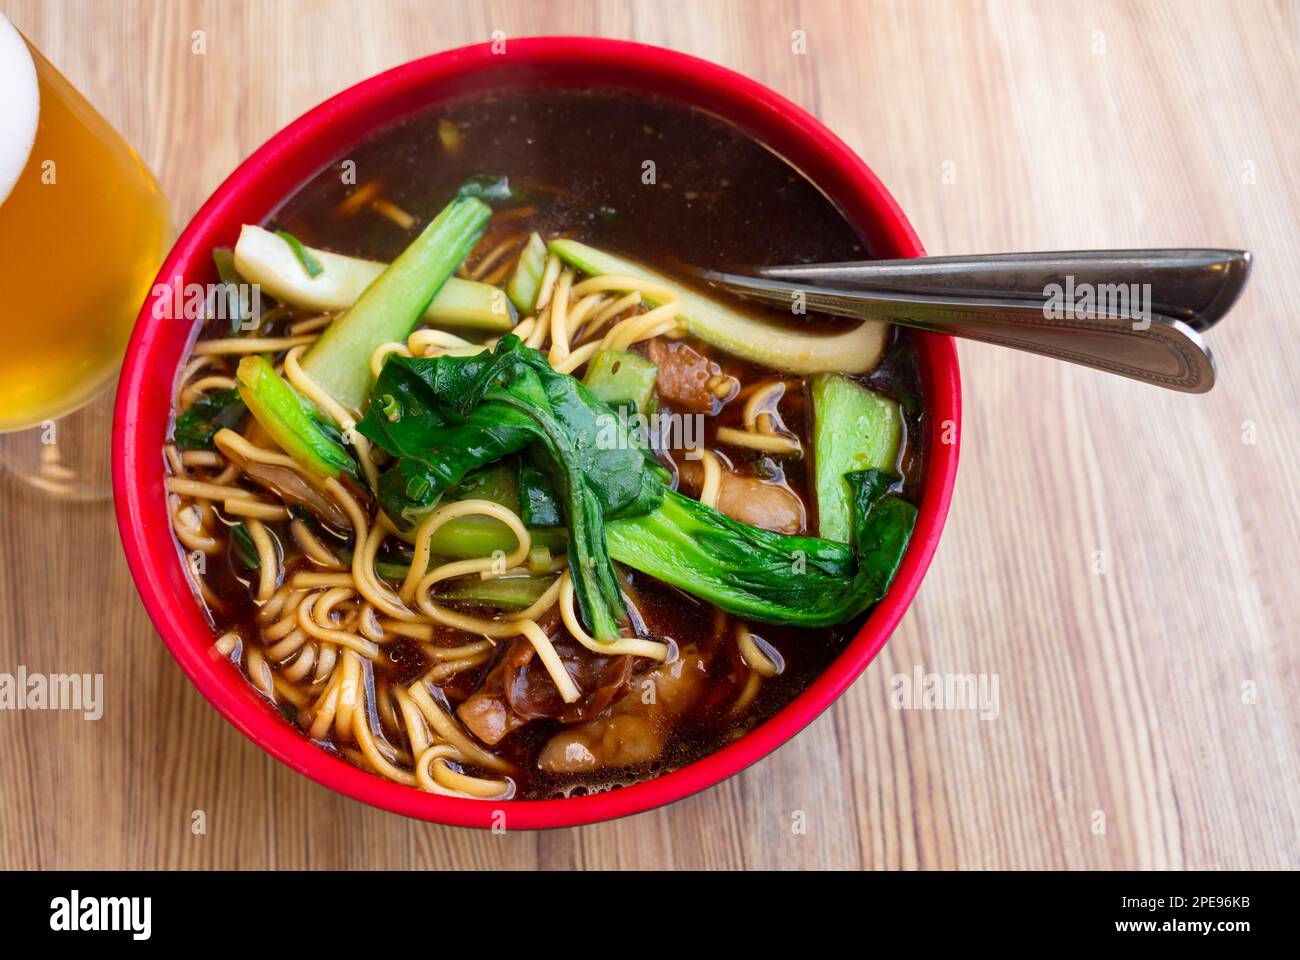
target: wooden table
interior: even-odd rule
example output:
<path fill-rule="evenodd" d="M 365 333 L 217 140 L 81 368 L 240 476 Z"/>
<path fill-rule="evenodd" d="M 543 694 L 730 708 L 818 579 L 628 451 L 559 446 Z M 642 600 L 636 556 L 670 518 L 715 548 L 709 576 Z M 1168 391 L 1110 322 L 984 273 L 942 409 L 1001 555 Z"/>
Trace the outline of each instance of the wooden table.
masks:
<path fill-rule="evenodd" d="M 1209 397 L 1182 396 L 1010 352 L 961 344 L 966 410 L 963 465 L 946 533 L 921 592 L 886 651 L 840 702 L 779 753 L 707 793 L 635 818 L 578 830 L 496 836 L 411 822 L 333 795 L 263 755 L 211 710 L 168 657 L 133 594 L 108 507 L 55 508 L 0 481 L 0 671 L 103 672 L 108 705 L 97 723 L 55 712 L 0 714 L 0 867 L 891 868 L 1295 867 L 1300 859 L 1300 497 L 1297 305 L 1300 301 L 1299 7 L 1294 3 L 651 2 L 639 3 L 224 3 L 0 0 L 6 13 L 129 138 L 158 173 L 181 224 L 236 164 L 279 127 L 331 93 L 396 63 L 491 36 L 563 33 L 631 37 L 697 54 L 754 76 L 818 114 L 867 160 L 899 200 L 932 253 L 1179 244 L 1250 248 L 1258 258 L 1253 279 L 1236 312 L 1212 337 L 1222 379 Z M 891 676 L 922 672 L 998 675 L 999 713 L 891 709 Z M 206 812 L 207 834 L 191 833 L 193 811 Z M 791 53 L 794 30 L 805 31 L 807 54 Z M 205 31 L 206 54 L 191 53 L 194 30 Z"/>

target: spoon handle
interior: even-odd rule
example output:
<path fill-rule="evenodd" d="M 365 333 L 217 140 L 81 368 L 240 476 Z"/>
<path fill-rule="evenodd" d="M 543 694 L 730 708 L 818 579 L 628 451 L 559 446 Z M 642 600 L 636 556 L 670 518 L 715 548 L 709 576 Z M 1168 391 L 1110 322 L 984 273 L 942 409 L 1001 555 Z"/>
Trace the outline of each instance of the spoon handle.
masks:
<path fill-rule="evenodd" d="M 705 275 L 710 282 L 733 293 L 788 309 L 797 304 L 804 310 L 885 322 L 1000 345 L 1087 366 L 1182 392 L 1204 393 L 1214 385 L 1214 361 L 1200 334 L 1183 321 L 1153 313 L 1142 317 L 1079 311 L 1064 303 L 1057 311 L 1046 305 L 1040 291 L 1038 301 L 958 296 L 944 296 L 875 292 L 714 273 Z"/>
<path fill-rule="evenodd" d="M 767 267 L 755 277 L 707 272 L 704 279 L 733 293 L 775 305 L 886 322 L 1005 346 L 1084 365 L 1183 392 L 1202 393 L 1214 386 L 1214 361 L 1200 334 L 1217 322 L 1235 303 L 1249 275 L 1252 260 L 1248 251 L 1220 249 L 1146 249 L 1015 253 Z"/>
<path fill-rule="evenodd" d="M 758 271 L 758 275 L 767 279 L 891 293 L 1026 300 L 1042 303 L 1050 286 L 1069 292 L 1088 289 L 1131 299 L 1144 297 L 1148 311 L 1178 320 L 1199 331 L 1207 330 L 1229 310 L 1242 290 L 1251 270 L 1251 257 L 1248 251 L 1221 249 L 1142 249 L 1132 250 L 1067 251 L 917 258 L 913 259 L 773 267 Z"/>

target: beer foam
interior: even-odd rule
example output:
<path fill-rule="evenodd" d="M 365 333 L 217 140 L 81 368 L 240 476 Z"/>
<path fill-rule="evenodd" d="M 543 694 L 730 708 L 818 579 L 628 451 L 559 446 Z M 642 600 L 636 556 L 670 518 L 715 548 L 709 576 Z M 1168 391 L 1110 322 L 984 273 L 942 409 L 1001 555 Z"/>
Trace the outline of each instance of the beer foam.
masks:
<path fill-rule="evenodd" d="M 35 65 L 26 43 L 15 27 L 0 12 L 0 90 L 5 91 L 6 102 L 0 113 L 0 204 L 7 198 L 26 165 L 36 136 L 39 113 L 39 89 Z"/>

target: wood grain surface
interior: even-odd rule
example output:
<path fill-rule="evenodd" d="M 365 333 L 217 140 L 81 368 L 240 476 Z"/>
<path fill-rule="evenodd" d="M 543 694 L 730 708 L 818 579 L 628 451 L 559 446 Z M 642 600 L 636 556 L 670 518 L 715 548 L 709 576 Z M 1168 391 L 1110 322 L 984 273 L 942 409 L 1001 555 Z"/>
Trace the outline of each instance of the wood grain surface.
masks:
<path fill-rule="evenodd" d="M 491 36 L 566 33 L 632 38 L 696 54 L 749 74 L 813 111 L 865 158 L 899 200 L 931 253 L 1199 244 L 1250 248 L 1258 260 L 1241 305 L 1211 337 L 1222 375 L 1212 395 L 1187 397 L 995 348 L 961 344 L 966 415 L 960 476 L 947 530 L 916 601 L 882 656 L 832 709 L 777 754 L 716 788 L 656 812 L 579 830 L 495 835 L 411 822 L 334 795 L 266 757 L 211 710 L 167 655 L 134 595 L 108 507 L 56 507 L 0 479 L 0 671 L 103 673 L 106 709 L 98 722 L 59 712 L 0 712 L 0 868 L 912 868 L 1295 867 L 1300 859 L 1300 397 L 1297 390 L 1300 287 L 1300 5 L 1281 2 L 640 2 L 193 2 L 0 0 L 0 7 L 136 146 L 159 177 L 181 225 L 233 167 L 282 125 L 341 88 L 402 61 Z M 997 675 L 998 712 L 892 709 L 891 676 L 923 672 Z M 191 53 L 193 30 L 206 31 L 206 54 Z M 206 814 L 206 834 L 191 832 L 194 810 Z M 806 36 L 806 54 L 791 52 L 796 30 Z"/>

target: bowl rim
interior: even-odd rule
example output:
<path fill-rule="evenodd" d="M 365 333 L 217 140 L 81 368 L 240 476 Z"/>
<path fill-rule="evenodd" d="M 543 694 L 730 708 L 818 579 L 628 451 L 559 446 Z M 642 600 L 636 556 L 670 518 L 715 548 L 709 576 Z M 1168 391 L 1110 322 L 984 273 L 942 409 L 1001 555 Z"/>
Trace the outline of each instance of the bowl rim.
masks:
<path fill-rule="evenodd" d="M 960 377 L 955 347 L 949 338 L 919 333 L 916 340 L 926 401 L 923 433 L 927 470 L 913 539 L 890 589 L 846 647 L 814 681 L 779 712 L 738 740 L 690 764 L 635 785 L 574 797 L 496 802 L 431 795 L 356 768 L 306 738 L 257 693 L 233 664 L 213 651 L 213 632 L 183 571 L 183 555 L 172 538 L 162 481 L 162 440 L 169 426 L 175 377 L 196 331 L 154 316 L 156 301 L 173 296 L 184 277 L 210 273 L 210 252 L 244 208 L 260 206 L 269 213 L 293 191 L 275 171 L 313 154 L 318 171 L 342 153 L 320 150 L 321 144 L 358 141 L 400 116 L 456 96 L 458 85 L 467 93 L 521 84 L 484 82 L 494 70 L 534 72 L 564 86 L 622 86 L 691 102 L 758 136 L 801 168 L 842 210 L 878 254 L 896 257 L 923 256 L 924 250 L 898 204 L 864 162 L 824 125 L 791 101 L 746 76 L 694 56 L 635 42 L 589 37 L 532 37 L 506 40 L 505 57 L 493 52 L 494 42 L 452 49 L 400 65 L 347 88 L 284 127 L 238 166 L 196 213 L 171 250 L 140 312 L 124 360 L 114 412 L 112 467 L 116 516 L 128 566 L 147 613 L 171 654 L 200 693 L 237 729 L 276 759 L 332 790 L 390 812 L 450 825 L 506 829 L 535 829 L 582 825 L 646 811 L 704 790 L 760 760 L 806 727 L 860 675 L 883 646 L 917 592 L 937 544 L 952 497 L 960 443 Z"/>

